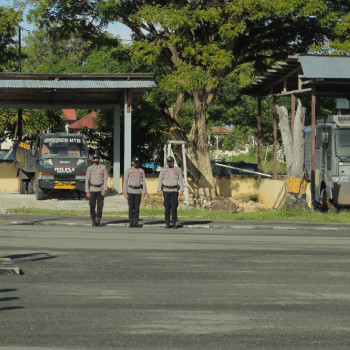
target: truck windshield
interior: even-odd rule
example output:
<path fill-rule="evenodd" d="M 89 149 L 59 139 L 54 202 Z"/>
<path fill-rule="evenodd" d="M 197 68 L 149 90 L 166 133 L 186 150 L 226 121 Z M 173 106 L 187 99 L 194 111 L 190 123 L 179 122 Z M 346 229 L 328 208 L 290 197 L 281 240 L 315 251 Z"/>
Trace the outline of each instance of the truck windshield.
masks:
<path fill-rule="evenodd" d="M 350 158 L 350 129 L 338 129 L 336 131 L 335 144 L 336 142 L 335 149 L 336 154 L 340 159 L 349 158 Z"/>
<path fill-rule="evenodd" d="M 86 157 L 88 156 L 86 144 L 84 139 L 79 137 L 51 137 L 47 136 L 49 137 L 44 137 L 42 142 L 41 149 L 41 158 L 75 158 Z"/>

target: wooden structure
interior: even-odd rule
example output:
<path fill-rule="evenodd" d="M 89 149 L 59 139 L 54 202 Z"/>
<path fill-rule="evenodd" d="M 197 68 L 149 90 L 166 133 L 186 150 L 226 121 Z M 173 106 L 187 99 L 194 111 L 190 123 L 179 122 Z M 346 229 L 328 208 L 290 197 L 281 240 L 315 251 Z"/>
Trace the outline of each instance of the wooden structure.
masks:
<path fill-rule="evenodd" d="M 320 97 L 350 98 L 350 56 L 310 55 L 299 55 L 297 56 L 289 56 L 285 62 L 281 62 L 267 70 L 264 76 L 257 76 L 252 84 L 241 90 L 241 93 L 257 97 L 258 105 L 257 127 L 258 129 L 258 171 L 261 171 L 261 143 L 262 133 L 261 124 L 262 100 L 269 97 L 273 99 L 273 111 L 274 167 L 273 178 L 277 179 L 277 115 L 276 110 L 277 98 L 283 96 L 291 96 L 291 110 L 292 126 L 294 121 L 296 107 L 295 106 L 296 97 L 303 96 L 309 96 L 311 100 L 311 196 L 312 202 L 314 205 L 315 193 L 315 137 L 316 121 L 317 99 Z"/>
<path fill-rule="evenodd" d="M 0 73 L 0 108 L 15 108 L 21 110 L 25 108 L 40 109 L 61 109 L 84 108 L 93 109 L 110 108 L 114 110 L 114 122 L 113 169 L 114 191 L 120 193 L 119 183 L 120 175 L 120 131 L 121 105 L 124 105 L 124 169 L 129 168 L 131 161 L 131 140 L 132 132 L 131 128 L 132 108 L 132 103 L 138 100 L 147 89 L 156 87 L 151 73 L 129 73 L 79 74 L 73 73 L 69 74 L 17 73 Z M 22 136 L 22 122 L 19 114 L 18 128 L 20 141 Z"/>

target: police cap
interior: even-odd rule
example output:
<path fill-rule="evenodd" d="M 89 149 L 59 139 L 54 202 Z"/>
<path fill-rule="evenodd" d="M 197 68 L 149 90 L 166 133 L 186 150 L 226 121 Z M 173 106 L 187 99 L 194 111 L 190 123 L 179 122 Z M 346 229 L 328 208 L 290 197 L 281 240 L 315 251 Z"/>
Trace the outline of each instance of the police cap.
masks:
<path fill-rule="evenodd" d="M 99 159 L 100 157 L 100 152 L 96 150 L 93 154 L 92 157 L 92 159 Z"/>
<path fill-rule="evenodd" d="M 136 156 L 132 158 L 132 162 L 136 164 L 139 164 L 140 163 L 140 159 Z"/>

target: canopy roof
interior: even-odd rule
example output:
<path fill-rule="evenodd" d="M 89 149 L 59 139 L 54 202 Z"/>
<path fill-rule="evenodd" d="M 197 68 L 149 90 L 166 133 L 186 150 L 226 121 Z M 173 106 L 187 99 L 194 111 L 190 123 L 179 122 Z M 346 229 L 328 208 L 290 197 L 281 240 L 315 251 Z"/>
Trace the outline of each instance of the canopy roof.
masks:
<path fill-rule="evenodd" d="M 62 109 L 77 108 L 110 108 L 117 104 L 123 104 L 125 90 L 131 90 L 133 101 L 138 100 L 147 89 L 157 87 L 153 80 L 153 74 L 149 73 L 87 74 L 48 74 L 26 73 L 0 73 L 0 108 L 58 108 Z"/>
<path fill-rule="evenodd" d="M 293 94 L 298 95 L 309 95 L 314 84 L 317 96 L 350 97 L 350 56 L 314 55 L 299 55 L 297 56 L 289 56 L 285 62 L 280 62 L 276 65 L 271 67 L 263 76 L 257 76 L 252 84 L 241 90 L 240 93 L 259 97 L 280 96 Z"/>

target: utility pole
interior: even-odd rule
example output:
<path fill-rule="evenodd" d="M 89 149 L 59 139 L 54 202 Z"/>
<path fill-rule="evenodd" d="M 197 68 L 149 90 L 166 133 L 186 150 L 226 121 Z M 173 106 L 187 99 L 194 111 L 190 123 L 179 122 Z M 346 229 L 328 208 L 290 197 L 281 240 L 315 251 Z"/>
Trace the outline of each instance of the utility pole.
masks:
<path fill-rule="evenodd" d="M 18 113 L 17 132 L 17 138 L 18 142 L 21 142 L 22 140 L 22 132 L 23 134 L 22 127 L 23 122 L 22 113 L 23 109 L 18 109 Z M 18 72 L 21 73 L 21 29 L 22 29 L 20 25 L 19 28 L 18 36 L 19 40 L 19 59 Z"/>

